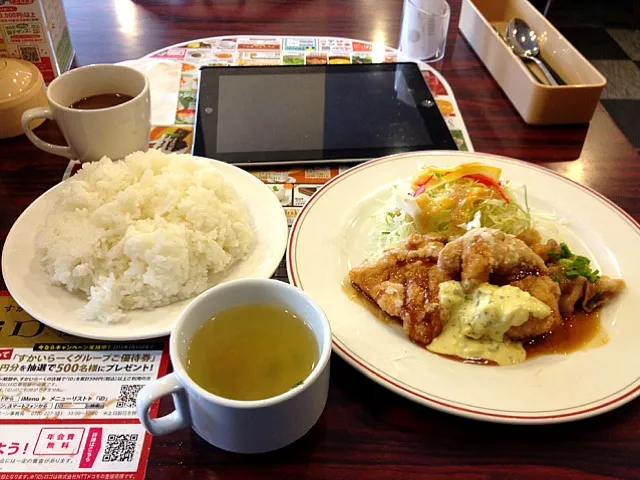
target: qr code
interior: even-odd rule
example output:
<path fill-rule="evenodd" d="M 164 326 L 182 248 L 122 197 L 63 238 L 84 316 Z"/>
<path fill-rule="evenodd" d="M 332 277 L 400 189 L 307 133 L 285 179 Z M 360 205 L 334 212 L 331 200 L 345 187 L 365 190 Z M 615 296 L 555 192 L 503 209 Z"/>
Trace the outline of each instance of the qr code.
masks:
<path fill-rule="evenodd" d="M 133 461 L 136 446 L 138 438 L 138 434 L 108 434 L 106 445 L 101 462 L 129 462 Z"/>
<path fill-rule="evenodd" d="M 138 393 L 143 387 L 143 385 L 121 385 L 120 391 L 118 399 L 116 404 L 116 408 L 136 408 L 136 398 Z"/>
<path fill-rule="evenodd" d="M 20 55 L 24 60 L 35 63 L 39 63 L 41 60 L 38 50 L 38 46 L 19 46 Z"/>

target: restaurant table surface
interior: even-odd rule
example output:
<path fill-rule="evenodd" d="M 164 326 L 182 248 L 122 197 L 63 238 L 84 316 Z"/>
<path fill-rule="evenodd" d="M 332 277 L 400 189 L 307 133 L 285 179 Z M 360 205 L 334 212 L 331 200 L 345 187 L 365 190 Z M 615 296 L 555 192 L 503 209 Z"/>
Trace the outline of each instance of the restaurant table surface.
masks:
<path fill-rule="evenodd" d="M 550 426 L 518 426 L 483 423 L 444 414 L 402 398 L 370 380 L 333 355 L 329 399 L 323 416 L 306 436 L 289 447 L 267 454 L 246 456 L 224 452 L 208 445 L 189 429 L 154 439 L 146 476 L 155 480 L 180 477 L 227 479 L 262 478 L 408 479 L 413 478 L 541 478 L 566 479 L 640 478 L 640 399 L 596 418 Z M 313 35 L 341 36 L 398 45 L 403 0 L 106 0 L 100 1 L 64 0 L 77 65 L 134 59 L 171 44 L 203 37 L 237 34 Z M 636 219 L 640 219 L 640 157 L 600 105 L 589 126 L 531 127 L 526 125 L 458 31 L 460 0 L 450 0 L 452 15 L 444 60 L 434 64 L 452 87 L 476 151 L 505 155 L 544 165 L 609 197 Z M 68 161 L 39 151 L 23 137 L 0 141 L 0 239 L 2 243 L 15 219 L 36 197 L 60 181 Z M 46 124 L 38 130 L 44 138 L 61 143 L 63 139 L 54 124 Z M 161 415 L 171 411 L 171 401 L 161 403 Z M 590 372 L 575 372 L 588 383 Z"/>

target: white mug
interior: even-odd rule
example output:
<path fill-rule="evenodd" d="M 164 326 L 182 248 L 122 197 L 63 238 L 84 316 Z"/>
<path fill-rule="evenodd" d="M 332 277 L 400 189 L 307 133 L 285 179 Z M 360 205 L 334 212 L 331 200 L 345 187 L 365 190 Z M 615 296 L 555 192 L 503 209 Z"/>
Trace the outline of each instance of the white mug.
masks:
<path fill-rule="evenodd" d="M 221 284 L 201 294 L 190 303 L 180 315 L 170 337 L 170 355 L 174 372 L 145 386 L 139 393 L 137 399 L 137 413 L 142 424 L 152 435 L 162 435 L 190 426 L 206 441 L 224 450 L 240 453 L 262 453 L 283 447 L 302 437 L 317 421 L 325 407 L 329 384 L 329 362 L 331 350 L 331 332 L 326 316 L 310 297 L 298 289 L 280 281 L 261 279 L 243 279 Z M 193 336 L 204 323 L 217 313 L 235 306 L 249 303 L 263 303 L 283 306 L 308 323 L 318 343 L 319 357 L 318 363 L 302 384 L 280 395 L 263 400 L 247 401 L 233 400 L 218 396 L 205 390 L 193 381 L 186 372 L 187 351 Z M 169 394 L 173 396 L 175 410 L 169 415 L 156 419 L 149 418 L 149 409 L 156 400 Z"/>
<path fill-rule="evenodd" d="M 88 161 L 97 161 L 105 155 L 113 159 L 120 159 L 135 151 L 146 151 L 148 147 L 150 127 L 150 96 L 149 83 L 144 74 L 132 68 L 120 65 L 104 64 L 97 64 L 78 68 L 65 73 L 54 80 L 48 87 L 46 93 L 49 107 L 40 107 L 25 111 L 22 116 L 22 127 L 30 141 L 42 150 L 71 159 L 78 159 L 83 162 Z M 29 127 L 29 121 L 41 118 L 45 118 L 56 121 L 69 146 L 60 146 L 51 144 L 40 139 Z M 71 109 L 70 105 L 86 97 L 110 93 L 117 93 L 132 96 L 131 100 L 116 106 L 99 109 Z"/>

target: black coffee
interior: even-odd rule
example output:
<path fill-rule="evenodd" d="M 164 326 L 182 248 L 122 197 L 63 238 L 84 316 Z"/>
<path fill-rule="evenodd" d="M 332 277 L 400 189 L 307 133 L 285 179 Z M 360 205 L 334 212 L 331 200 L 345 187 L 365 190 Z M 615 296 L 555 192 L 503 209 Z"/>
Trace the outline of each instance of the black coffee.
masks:
<path fill-rule="evenodd" d="M 70 105 L 70 108 L 75 109 L 89 110 L 92 109 L 101 109 L 116 106 L 124 103 L 132 99 L 133 97 L 125 94 L 115 93 L 110 93 L 106 94 L 102 94 L 85 97 L 77 101 Z"/>

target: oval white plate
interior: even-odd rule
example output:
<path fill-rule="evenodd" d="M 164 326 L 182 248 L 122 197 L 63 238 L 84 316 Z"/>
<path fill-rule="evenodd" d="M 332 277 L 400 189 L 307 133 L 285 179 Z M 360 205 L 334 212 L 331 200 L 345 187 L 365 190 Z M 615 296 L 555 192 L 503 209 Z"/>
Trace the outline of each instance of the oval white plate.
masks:
<path fill-rule="evenodd" d="M 640 357 L 637 353 L 640 324 L 637 313 L 640 309 L 640 263 L 637 255 L 640 227 L 631 217 L 601 195 L 547 169 L 498 156 L 459 152 L 421 152 L 381 158 L 355 167 L 329 182 L 313 196 L 300 213 L 292 229 L 287 257 L 287 268 L 290 281 L 313 297 L 325 311 L 330 321 L 335 351 L 349 363 L 379 384 L 412 400 L 449 413 L 486 421 L 527 424 L 565 422 L 604 413 L 629 401 L 640 394 Z M 559 226 L 561 235 L 576 252 L 590 256 L 604 274 L 625 279 L 628 288 L 617 299 L 603 309 L 601 319 L 610 340 L 603 346 L 563 355 L 543 355 L 515 366 L 491 367 L 458 363 L 431 353 L 409 341 L 400 326 L 382 323 L 366 308 L 348 298 L 341 286 L 350 267 L 360 263 L 371 240 L 372 215 L 381 205 L 378 200 L 389 198 L 389 190 L 392 185 L 409 178 L 426 165 L 447 166 L 476 161 L 503 168 L 503 178 L 527 186 L 530 206 L 544 212 L 556 212 L 558 218 L 567 220 L 567 227 Z"/>
<path fill-rule="evenodd" d="M 130 312 L 130 321 L 118 324 L 106 325 L 101 323 L 84 321 L 81 317 L 81 310 L 87 300 L 84 295 L 70 293 L 62 287 L 52 285 L 40 264 L 35 248 L 35 238 L 37 229 L 44 221 L 54 202 L 61 183 L 46 192 L 33 202 L 21 215 L 13 225 L 6 240 L 2 255 L 2 273 L 7 286 L 13 298 L 32 316 L 48 326 L 67 333 L 88 338 L 120 341 L 145 339 L 168 335 L 171 331 L 179 314 L 190 300 L 186 300 L 151 310 L 136 310 Z M 211 160 L 228 182 L 232 184 L 248 209 L 255 231 L 255 245 L 248 257 L 222 273 L 219 282 L 242 278 L 269 278 L 274 273 L 285 251 L 288 232 L 285 214 L 276 196 L 256 177 L 238 168 L 222 162 Z"/>

